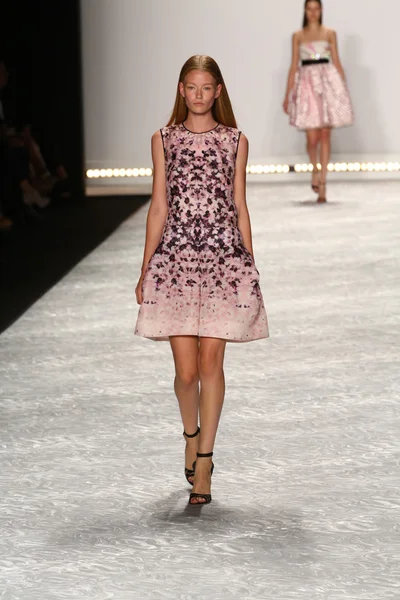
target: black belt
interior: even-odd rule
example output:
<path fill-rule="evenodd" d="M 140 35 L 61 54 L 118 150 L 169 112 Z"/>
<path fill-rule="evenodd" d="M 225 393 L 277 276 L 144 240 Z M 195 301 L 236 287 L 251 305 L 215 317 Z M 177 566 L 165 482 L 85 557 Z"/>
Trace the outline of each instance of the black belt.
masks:
<path fill-rule="evenodd" d="M 322 58 L 318 59 L 310 59 L 302 60 L 301 62 L 302 66 L 306 66 L 316 64 L 328 63 L 331 61 L 327 58 Z"/>

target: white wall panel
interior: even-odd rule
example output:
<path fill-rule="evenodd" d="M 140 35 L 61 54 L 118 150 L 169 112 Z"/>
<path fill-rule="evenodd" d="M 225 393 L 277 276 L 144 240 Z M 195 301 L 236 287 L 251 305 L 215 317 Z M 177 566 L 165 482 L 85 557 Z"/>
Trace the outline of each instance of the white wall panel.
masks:
<path fill-rule="evenodd" d="M 290 40 L 292 31 L 299 28 L 302 16 L 302 0 L 282 0 L 271 2 L 264 0 L 202 0 L 198 2 L 183 0 L 82 0 L 85 142 L 87 168 L 150 166 L 150 137 L 155 130 L 165 124 L 173 105 L 179 69 L 189 56 L 196 53 L 209 54 L 217 60 L 223 72 L 240 126 L 250 139 L 250 162 L 290 162 L 304 157 L 304 137 L 289 126 L 281 107 L 291 53 Z M 386 0 L 382 5 L 373 0 L 331 0 L 325 3 L 325 23 L 338 31 L 340 51 L 355 106 L 356 126 L 334 132 L 333 149 L 336 156 L 356 160 L 363 156 L 390 158 L 400 155 L 399 81 L 395 47 L 400 16 L 400 3 L 396 0 Z"/>

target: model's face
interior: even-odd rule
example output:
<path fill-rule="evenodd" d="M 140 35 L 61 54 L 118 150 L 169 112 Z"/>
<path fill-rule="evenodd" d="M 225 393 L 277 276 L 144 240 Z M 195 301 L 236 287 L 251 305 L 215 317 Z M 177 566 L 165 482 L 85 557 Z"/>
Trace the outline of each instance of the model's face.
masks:
<path fill-rule="evenodd" d="M 316 24 L 320 22 L 322 11 L 321 7 L 319 3 L 315 1 L 312 1 L 308 2 L 305 10 L 308 22 L 309 25 L 314 24 Z"/>
<path fill-rule="evenodd" d="M 214 103 L 215 99 L 219 97 L 222 87 L 221 85 L 216 85 L 216 82 L 211 74 L 200 70 L 193 70 L 189 72 L 184 81 L 179 84 L 180 93 L 185 99 L 186 104 L 189 110 L 195 114 L 200 115 L 205 114 L 210 111 Z"/>

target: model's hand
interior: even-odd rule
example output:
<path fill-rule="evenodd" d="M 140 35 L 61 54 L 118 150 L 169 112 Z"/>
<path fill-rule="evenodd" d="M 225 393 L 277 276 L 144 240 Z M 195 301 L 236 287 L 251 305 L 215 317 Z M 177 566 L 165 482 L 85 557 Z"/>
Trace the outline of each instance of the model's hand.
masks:
<path fill-rule="evenodd" d="M 137 303 L 140 305 L 142 304 L 143 300 L 142 286 L 144 275 L 142 274 L 137 284 L 135 291 Z"/>
<path fill-rule="evenodd" d="M 283 109 L 286 114 L 289 114 L 289 98 L 286 96 L 283 103 Z"/>

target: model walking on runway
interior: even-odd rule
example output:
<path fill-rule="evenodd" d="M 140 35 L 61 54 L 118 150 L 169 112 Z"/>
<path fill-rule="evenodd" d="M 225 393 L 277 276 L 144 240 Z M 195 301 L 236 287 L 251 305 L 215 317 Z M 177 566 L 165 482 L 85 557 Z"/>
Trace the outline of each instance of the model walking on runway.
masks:
<path fill-rule="evenodd" d="M 175 390 L 181 414 L 186 442 L 185 459 L 185 476 L 194 489 L 189 498 L 189 504 L 205 504 L 211 502 L 211 483 L 213 450 L 225 392 L 223 365 L 226 341 L 245 342 L 268 337 L 267 318 L 259 285 L 259 275 L 254 262 L 250 221 L 246 201 L 246 168 L 248 153 L 248 140 L 237 128 L 228 93 L 219 67 L 211 57 L 198 55 L 190 58 L 181 69 L 174 109 L 168 125 L 152 136 L 153 176 L 153 193 L 148 215 L 142 272 L 136 288 L 137 303 L 141 304 L 135 334 L 157 340 L 170 341 L 175 365 Z"/>
<path fill-rule="evenodd" d="M 301 130 L 305 130 L 307 135 L 307 149 L 313 169 L 312 178 L 312 188 L 318 195 L 318 202 L 322 203 L 326 202 L 326 179 L 331 147 L 331 129 L 353 124 L 353 111 L 345 79 L 345 74 L 338 55 L 336 32 L 322 25 L 322 0 L 305 0 L 303 28 L 292 35 L 292 62 L 289 73 L 286 93 L 283 105 L 285 111 L 290 117 L 290 124 Z M 322 164 L 320 174 L 317 167 L 318 163 Z"/>

